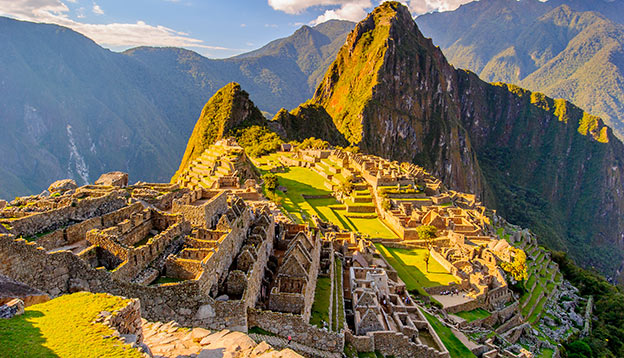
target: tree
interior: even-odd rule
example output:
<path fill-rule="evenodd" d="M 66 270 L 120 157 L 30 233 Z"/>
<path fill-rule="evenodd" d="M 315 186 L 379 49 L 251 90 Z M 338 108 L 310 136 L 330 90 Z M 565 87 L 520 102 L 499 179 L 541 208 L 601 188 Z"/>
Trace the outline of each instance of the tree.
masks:
<path fill-rule="evenodd" d="M 341 192 L 345 195 L 349 195 L 353 189 L 353 177 L 349 177 L 340 182 L 339 191 Z"/>
<path fill-rule="evenodd" d="M 278 183 L 278 178 L 275 174 L 271 173 L 266 173 L 262 178 L 264 182 L 264 186 L 268 191 L 273 192 L 277 189 Z"/>
<path fill-rule="evenodd" d="M 513 248 L 513 252 L 515 253 L 515 257 L 513 258 L 512 262 L 501 262 L 501 268 L 512 276 L 514 280 L 518 281 L 522 281 L 528 279 L 528 275 L 526 263 L 526 255 L 523 250 L 517 248 Z"/>
<path fill-rule="evenodd" d="M 437 229 L 435 226 L 429 225 L 424 225 L 417 228 L 416 230 L 420 239 L 424 241 L 428 251 L 425 259 L 426 269 L 428 273 L 429 271 L 428 266 L 430 261 L 431 249 L 433 245 L 433 239 L 436 237 Z"/>

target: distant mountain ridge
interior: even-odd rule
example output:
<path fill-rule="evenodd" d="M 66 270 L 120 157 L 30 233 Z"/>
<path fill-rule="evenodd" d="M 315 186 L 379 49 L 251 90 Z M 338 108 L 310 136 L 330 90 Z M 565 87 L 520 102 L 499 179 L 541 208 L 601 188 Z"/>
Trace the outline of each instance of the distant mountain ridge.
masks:
<path fill-rule="evenodd" d="M 135 48 L 120 54 L 102 48 L 88 38 L 64 27 L 26 22 L 0 17 L 0 128 L 0 151 L 5 155 L 0 169 L 0 198 L 10 199 L 15 196 L 40 193 L 51 182 L 59 178 L 74 178 L 81 184 L 94 181 L 102 172 L 117 170 L 129 172 L 131 180 L 168 181 L 176 169 L 194 124 L 204 103 L 220 88 L 233 80 L 242 83 L 262 110 L 275 114 L 282 106 L 294 107 L 311 96 L 318 80 L 353 26 L 350 22 L 334 20 L 312 27 L 305 26 L 287 38 L 276 40 L 259 50 L 230 59 L 218 60 L 208 59 L 194 52 L 177 48 Z"/>
<path fill-rule="evenodd" d="M 568 99 L 593 114 L 603 117 L 620 138 L 624 138 L 624 25 L 608 19 L 623 20 L 624 16 L 612 13 L 620 6 L 624 13 L 624 1 L 554 1 L 541 2 L 537 0 L 484 0 L 464 5 L 454 11 L 424 15 L 417 18 L 418 27 L 437 44 L 441 47 L 445 55 L 454 66 L 471 70 L 487 81 L 500 81 L 517 84 L 525 88 L 542 92 L 550 96 Z M 592 12 L 579 12 L 574 9 L 593 10 Z"/>

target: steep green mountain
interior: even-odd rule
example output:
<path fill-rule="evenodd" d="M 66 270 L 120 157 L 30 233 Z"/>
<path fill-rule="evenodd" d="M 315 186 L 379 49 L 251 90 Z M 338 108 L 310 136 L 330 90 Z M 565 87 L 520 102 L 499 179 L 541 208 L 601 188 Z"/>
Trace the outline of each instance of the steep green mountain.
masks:
<path fill-rule="evenodd" d="M 132 181 L 167 181 L 175 171 L 200 108 L 217 90 L 232 81 L 238 81 L 246 87 L 263 110 L 275 113 L 283 106 L 293 108 L 311 96 L 319 76 L 326 68 L 354 23 L 340 21 L 332 21 L 312 27 L 305 26 L 290 37 L 276 41 L 252 53 L 226 60 L 210 60 L 191 51 L 173 48 L 139 48 L 120 54 L 102 48 L 87 38 L 71 30 L 59 26 L 30 23 L 0 17 L 0 128 L 0 151 L 5 155 L 0 170 L 0 198 L 9 199 L 15 196 L 39 193 L 56 179 L 70 177 L 82 184 L 93 181 L 103 172 L 118 170 L 128 172 Z"/>
<path fill-rule="evenodd" d="M 360 23 L 350 35 L 316 91 L 312 102 L 324 106 L 341 133 L 364 151 L 398 160 L 408 160 L 423 165 L 454 188 L 474 192 L 512 222 L 532 228 L 552 249 L 564 249 L 585 266 L 593 266 L 612 276 L 623 258 L 621 233 L 624 228 L 624 192 L 621 187 L 624 176 L 624 146 L 598 117 L 591 116 L 565 100 L 553 100 L 540 93 L 527 91 L 512 85 L 486 83 L 470 72 L 455 69 L 447 62 L 440 49 L 420 33 L 407 8 L 397 2 L 385 2 Z"/>
<path fill-rule="evenodd" d="M 211 97 L 204 107 L 199 118 L 196 123 L 188 143 L 178 170 L 170 181 L 175 182 L 177 177 L 191 162 L 205 151 L 209 146 L 225 136 L 232 135 L 234 130 L 243 126 L 247 126 L 265 124 L 266 120 L 260 111 L 249 98 L 249 94 L 241 89 L 240 84 L 232 82 L 228 84 L 219 90 L 216 94 Z"/>
<path fill-rule="evenodd" d="M 417 22 L 425 35 L 432 37 L 434 42 L 442 47 L 444 53 L 453 65 L 475 71 L 483 80 L 509 82 L 556 97 L 568 99 L 591 113 L 603 117 L 620 138 L 624 138 L 624 25 L 608 20 L 609 13 L 606 8 L 624 5 L 624 1 L 611 2 L 592 1 L 593 7 L 586 2 L 576 1 L 557 6 L 561 2 L 551 1 L 543 3 L 536 0 L 511 1 L 507 0 L 486 0 L 468 4 L 450 12 L 429 14 L 418 18 Z M 574 8 L 602 10 L 602 14 L 595 12 L 575 12 Z"/>
<path fill-rule="evenodd" d="M 334 145 L 343 146 L 348 144 L 345 138 L 336 127 L 331 116 L 327 112 L 324 107 L 311 103 L 304 103 L 290 112 L 283 108 L 278 112 L 269 124 L 272 130 L 279 134 L 282 137 L 301 141 L 307 138 L 312 137 L 323 138 Z"/>

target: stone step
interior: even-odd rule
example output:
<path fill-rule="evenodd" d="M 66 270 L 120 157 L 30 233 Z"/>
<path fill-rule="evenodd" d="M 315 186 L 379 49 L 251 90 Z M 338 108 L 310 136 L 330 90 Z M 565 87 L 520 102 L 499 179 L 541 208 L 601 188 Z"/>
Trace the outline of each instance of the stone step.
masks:
<path fill-rule="evenodd" d="M 338 353 L 334 353 L 317 349 L 292 341 L 289 344 L 287 339 L 275 336 L 264 335 L 252 333 L 248 336 L 258 343 L 264 341 L 274 348 L 281 348 L 279 349 L 289 348 L 296 352 L 301 354 L 307 357 L 328 358 L 341 358 L 342 354 Z"/>

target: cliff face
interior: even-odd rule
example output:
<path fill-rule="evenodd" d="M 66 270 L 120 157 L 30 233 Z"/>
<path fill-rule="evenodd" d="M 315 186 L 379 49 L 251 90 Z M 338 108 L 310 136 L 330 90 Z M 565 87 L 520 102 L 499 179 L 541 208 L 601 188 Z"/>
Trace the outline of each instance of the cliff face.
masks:
<path fill-rule="evenodd" d="M 189 139 L 179 168 L 172 179 L 172 183 L 176 180 L 178 175 L 197 157 L 212 144 L 218 140 L 229 134 L 233 134 L 232 131 L 238 127 L 256 124 L 264 124 L 265 120 L 258 108 L 251 101 L 247 92 L 243 91 L 238 83 L 229 83 L 218 91 L 215 95 L 211 97 L 204 107 Z"/>
<path fill-rule="evenodd" d="M 313 102 L 325 107 L 337 127 L 349 141 L 360 146 L 363 151 L 399 160 L 411 161 L 423 165 L 452 188 L 477 193 L 487 204 L 496 208 L 512 222 L 533 228 L 552 248 L 569 250 L 582 264 L 594 266 L 611 275 L 623 258 L 621 233 L 624 229 L 624 194 L 622 187 L 624 148 L 599 118 L 591 116 L 564 100 L 553 100 L 539 93 L 532 93 L 511 85 L 486 83 L 470 72 L 455 69 L 448 64 L 441 51 L 420 33 L 407 8 L 397 2 L 386 2 L 373 11 L 348 37 L 315 93 Z"/>

